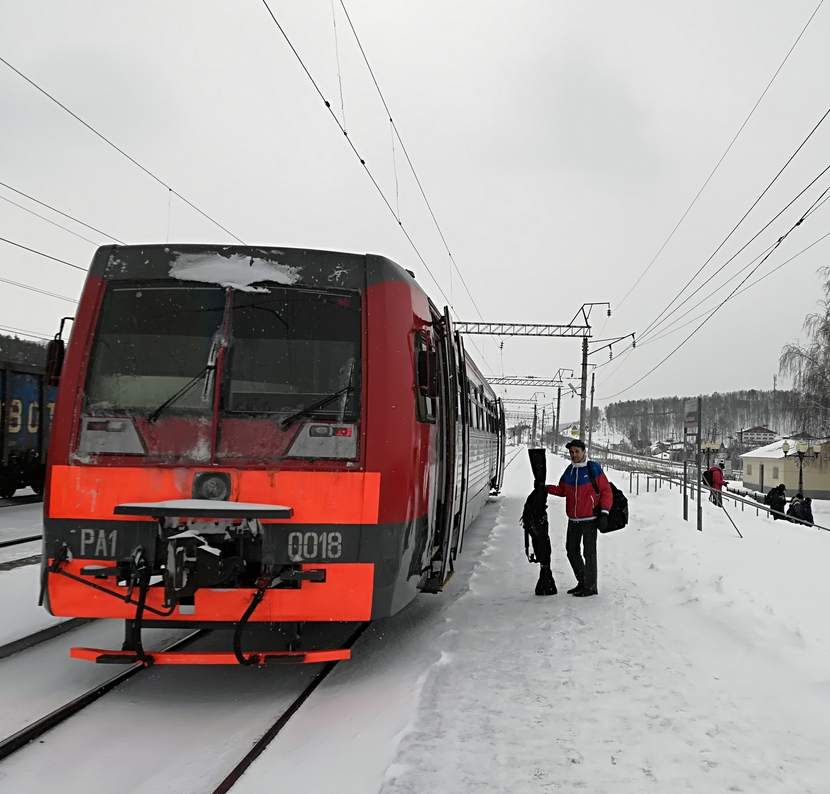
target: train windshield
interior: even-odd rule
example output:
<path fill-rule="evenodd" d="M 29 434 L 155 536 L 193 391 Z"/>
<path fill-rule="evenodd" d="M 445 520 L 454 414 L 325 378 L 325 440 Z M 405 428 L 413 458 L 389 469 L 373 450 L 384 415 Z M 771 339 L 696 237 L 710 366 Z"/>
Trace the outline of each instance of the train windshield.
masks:
<path fill-rule="evenodd" d="M 208 363 L 222 327 L 226 300 L 225 290 L 217 287 L 134 286 L 116 286 L 109 289 L 104 299 L 91 358 L 86 398 L 87 410 L 107 411 L 153 412 L 176 395 L 175 407 L 203 412 L 210 409 L 212 400 L 205 400 L 199 377 L 208 373 Z"/>
<path fill-rule="evenodd" d="M 235 415 L 278 414 L 283 418 L 306 410 L 312 417 L 354 421 L 359 416 L 361 323 L 359 297 L 355 295 L 269 287 L 268 293 L 234 292 L 231 319 L 232 339 L 226 412 Z"/>
<path fill-rule="evenodd" d="M 359 419 L 361 318 L 359 295 L 276 287 L 258 293 L 204 286 L 112 286 L 105 295 L 92 352 L 86 396 L 86 411 L 144 414 L 152 422 L 164 415 L 213 413 L 213 368 L 219 347 L 228 346 L 223 366 L 221 415 L 242 418 L 268 415 L 281 420 L 302 411 L 310 417 L 342 421 Z M 230 316 L 226 332 L 224 317 L 230 299 Z"/>

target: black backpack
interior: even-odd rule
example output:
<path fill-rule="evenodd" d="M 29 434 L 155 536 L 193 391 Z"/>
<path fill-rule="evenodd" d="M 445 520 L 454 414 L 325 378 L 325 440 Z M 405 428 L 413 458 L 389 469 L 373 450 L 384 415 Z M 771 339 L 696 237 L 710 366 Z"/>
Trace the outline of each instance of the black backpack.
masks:
<path fill-rule="evenodd" d="M 710 470 L 706 470 L 702 475 L 702 480 L 707 486 L 712 487 L 713 485 L 713 472 Z"/>
<path fill-rule="evenodd" d="M 606 533 L 621 529 L 627 525 L 629 517 L 628 504 L 627 496 L 609 480 L 609 484 L 612 492 L 612 505 L 609 511 L 607 527 L 601 532 Z M 587 467 L 589 477 L 593 487 L 598 496 L 600 492 L 597 483 L 590 466 L 590 461 Z"/>

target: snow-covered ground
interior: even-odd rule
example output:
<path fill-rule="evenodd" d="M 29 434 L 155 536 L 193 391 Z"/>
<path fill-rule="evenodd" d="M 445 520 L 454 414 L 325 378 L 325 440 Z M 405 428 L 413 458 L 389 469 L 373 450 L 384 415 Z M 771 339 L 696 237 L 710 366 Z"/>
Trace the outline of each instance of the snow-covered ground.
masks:
<path fill-rule="evenodd" d="M 274 779 L 314 791 L 369 792 L 508 792 L 581 791 L 635 794 L 642 792 L 826 792 L 830 771 L 824 745 L 830 724 L 830 627 L 828 623 L 830 534 L 732 511 L 745 536 L 742 541 L 725 518 L 707 503 L 704 533 L 682 520 L 678 491 L 665 489 L 631 498 L 632 525 L 600 539 L 600 596 L 579 600 L 561 593 L 574 583 L 562 550 L 564 529 L 562 501 L 548 500 L 557 555 L 554 567 L 561 594 L 543 599 L 532 594 L 537 568 L 525 562 L 518 520 L 532 477 L 523 454 L 508 470 L 504 499 L 488 506 L 466 541 L 461 570 L 441 600 L 421 598 L 356 648 L 355 659 L 335 671 L 236 787 L 243 794 L 254 794 Z M 564 462 L 549 457 L 550 471 L 558 476 Z M 620 487 L 627 487 L 628 476 L 611 474 Z"/>
<path fill-rule="evenodd" d="M 599 539 L 599 597 L 577 600 L 563 593 L 574 581 L 564 554 L 563 501 L 549 498 L 558 595 L 542 599 L 532 594 L 538 567 L 526 563 L 518 518 L 532 479 L 525 453 L 508 468 L 503 497 L 491 501 L 468 533 L 455 578 L 442 596 L 420 596 L 396 617 L 375 623 L 354 648 L 352 661 L 339 664 L 233 790 L 245 794 L 278 788 L 349 794 L 413 792 L 578 792 L 636 794 L 643 792 L 827 792 L 830 768 L 823 745 L 830 728 L 830 534 L 728 508 L 744 536 L 741 540 L 722 512 L 706 502 L 704 532 L 683 521 L 677 489 L 631 495 L 631 526 Z M 90 756 L 122 758 L 124 735 L 134 744 L 137 777 L 118 774 L 118 792 L 200 792 L 248 748 L 264 714 L 273 714 L 297 671 L 152 669 L 118 697 L 111 696 L 48 739 L 48 765 L 20 757 L 0 764 L 0 792 L 40 790 L 60 768 L 61 792 L 110 792 L 113 780 Z M 42 683 L 47 688 L 66 687 L 69 665 L 59 662 Z M 0 692 L 17 680 L 0 664 Z M 550 479 L 558 477 L 565 461 L 550 457 Z M 611 473 L 612 480 L 627 491 L 628 475 Z M 29 581 L 26 597 L 33 602 L 37 595 Z M 175 730 L 159 729 L 169 720 Z"/>

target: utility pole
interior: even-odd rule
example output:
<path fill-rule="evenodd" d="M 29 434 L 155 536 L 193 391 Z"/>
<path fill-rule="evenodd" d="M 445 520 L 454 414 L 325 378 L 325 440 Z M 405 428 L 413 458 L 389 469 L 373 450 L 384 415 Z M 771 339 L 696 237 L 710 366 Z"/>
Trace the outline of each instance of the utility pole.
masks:
<path fill-rule="evenodd" d="M 545 448 L 544 436 L 545 430 L 545 409 L 543 406 L 541 418 L 541 423 L 540 438 L 539 447 Z"/>
<path fill-rule="evenodd" d="M 557 390 L 557 398 L 554 428 L 554 448 L 552 451 L 556 451 L 558 446 L 559 436 L 559 427 L 561 423 L 561 397 L 562 387 L 560 386 Z"/>
<path fill-rule="evenodd" d="M 536 441 L 537 421 L 537 406 L 534 402 L 533 409 L 533 415 L 531 435 L 531 447 L 535 446 Z"/>
<path fill-rule="evenodd" d="M 584 337 L 582 341 L 581 387 L 580 390 L 580 407 L 579 430 L 579 437 L 584 440 L 585 434 L 586 422 L 585 412 L 586 408 L 587 386 L 588 356 L 588 338 Z"/>
<path fill-rule="evenodd" d="M 592 372 L 590 399 L 590 408 L 588 420 L 588 455 L 590 455 L 592 439 L 593 417 L 594 396 L 595 372 Z"/>

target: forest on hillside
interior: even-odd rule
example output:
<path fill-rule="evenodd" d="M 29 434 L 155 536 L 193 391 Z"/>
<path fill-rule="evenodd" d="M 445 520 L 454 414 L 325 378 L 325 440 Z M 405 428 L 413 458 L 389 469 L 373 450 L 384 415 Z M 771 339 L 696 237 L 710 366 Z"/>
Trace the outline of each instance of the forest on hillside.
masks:
<path fill-rule="evenodd" d="M 818 437 L 826 436 L 830 431 L 829 404 L 819 404 L 798 392 L 790 390 L 745 390 L 706 395 L 702 397 L 702 439 L 730 446 L 729 438 L 738 438 L 741 430 L 763 425 L 780 435 L 805 432 Z M 683 439 L 684 401 L 692 398 L 674 396 L 670 397 L 614 402 L 605 407 L 604 418 L 609 432 L 627 437 L 633 447 L 641 449 L 660 441 Z"/>

